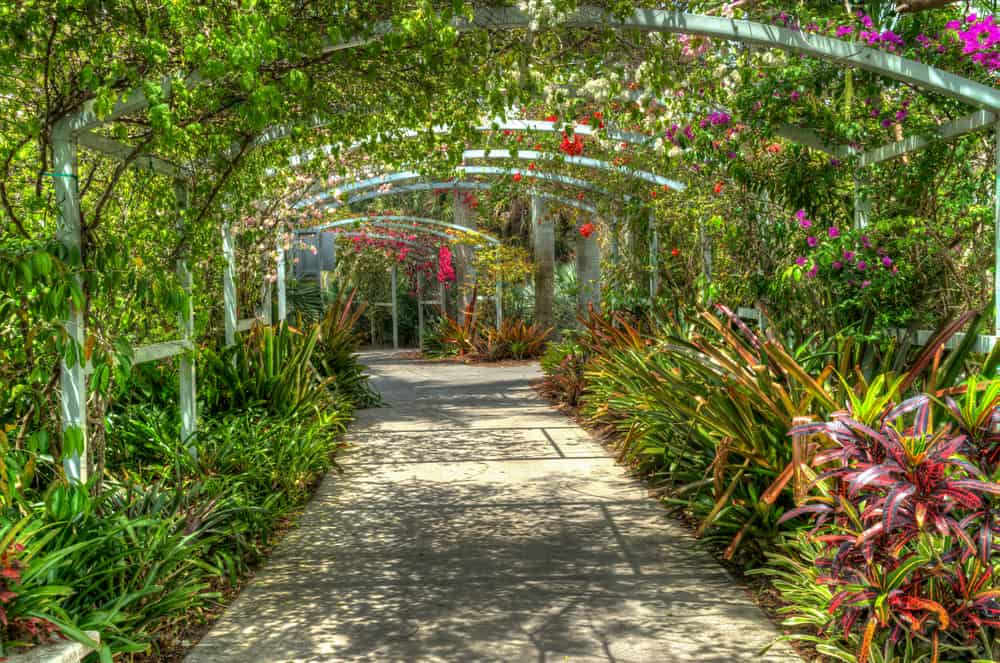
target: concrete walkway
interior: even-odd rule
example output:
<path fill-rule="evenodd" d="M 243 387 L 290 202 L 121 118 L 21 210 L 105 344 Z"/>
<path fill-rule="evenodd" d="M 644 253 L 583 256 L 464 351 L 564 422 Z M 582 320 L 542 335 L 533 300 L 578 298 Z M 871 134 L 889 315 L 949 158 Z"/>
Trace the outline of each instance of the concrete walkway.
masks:
<path fill-rule="evenodd" d="M 354 449 L 343 457 L 344 474 L 328 476 L 302 518 L 254 580 L 186 660 L 190 663 L 313 661 L 446 662 L 667 662 L 799 661 L 786 647 L 776 647 L 765 658 L 756 655 L 776 635 L 773 626 L 728 574 L 578 426 L 534 396 L 528 381 L 539 376 L 537 366 L 496 367 L 394 360 L 386 355 L 367 356 L 377 386 L 391 407 L 362 411 L 350 434 Z"/>

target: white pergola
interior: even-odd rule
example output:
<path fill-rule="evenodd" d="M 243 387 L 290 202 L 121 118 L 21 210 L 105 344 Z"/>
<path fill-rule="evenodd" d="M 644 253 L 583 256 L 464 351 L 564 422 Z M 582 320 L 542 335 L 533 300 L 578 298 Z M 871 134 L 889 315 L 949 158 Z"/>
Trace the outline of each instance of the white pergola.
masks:
<path fill-rule="evenodd" d="M 582 7 L 559 23 L 566 28 L 607 28 L 626 31 L 690 34 L 786 50 L 873 72 L 963 102 L 977 110 L 971 115 L 939 128 L 934 136 L 912 136 L 857 156 L 860 168 L 963 133 L 993 128 L 997 145 L 997 186 L 1000 190 L 1000 90 L 964 78 L 929 65 L 850 42 L 761 23 L 656 9 L 637 9 L 625 19 L 617 19 L 599 8 Z M 98 117 L 93 99 L 57 122 L 52 132 L 53 178 L 60 211 L 57 239 L 72 254 L 79 254 L 81 247 L 80 197 L 77 182 L 77 150 L 82 146 L 175 180 L 178 225 L 183 224 L 187 202 L 187 185 L 192 169 L 149 154 L 142 154 L 139 149 L 93 131 L 148 106 L 148 100 L 140 87 L 120 98 L 108 114 Z M 86 443 L 86 383 L 82 352 L 66 353 L 61 361 L 61 415 L 64 438 L 73 452 L 63 459 L 66 476 L 73 482 L 85 481 L 85 465 L 81 462 Z M 180 355 L 180 401 L 183 436 L 189 440 L 196 428 L 195 376 L 192 350 L 193 312 L 190 300 L 178 321 L 180 340 L 135 348 L 136 362 Z M 532 18 L 514 7 L 488 8 L 478 8 L 471 20 L 457 19 L 453 22 L 458 31 L 530 29 Z M 237 328 L 232 239 L 227 225 L 222 228 L 222 246 L 228 265 L 224 275 L 225 318 L 228 340 Z M 326 44 L 324 52 L 349 49 L 380 39 L 394 29 L 390 21 L 375 25 L 371 36 Z M 994 285 L 995 317 L 1000 322 L 1000 196 L 995 195 L 996 232 Z M 65 326 L 71 341 L 79 348 L 83 346 L 85 334 L 82 309 L 72 302 Z M 797 140 L 812 147 L 850 156 L 843 147 L 831 147 L 807 129 L 790 128 Z M 203 79 L 197 70 L 177 78 L 169 77 L 161 84 L 164 95 L 169 96 L 174 85 L 196 86 Z M 290 128 L 282 124 L 263 132 L 253 143 L 257 146 L 289 134 Z M 175 265 L 179 282 L 190 296 L 192 279 L 182 254 Z M 247 146 L 238 144 L 219 156 L 231 160 Z M 478 171 L 470 166 L 465 174 L 513 174 L 513 170 Z M 856 205 L 856 222 L 864 223 L 864 206 L 859 199 Z M 283 255 L 279 250 L 279 265 L 283 270 Z"/>

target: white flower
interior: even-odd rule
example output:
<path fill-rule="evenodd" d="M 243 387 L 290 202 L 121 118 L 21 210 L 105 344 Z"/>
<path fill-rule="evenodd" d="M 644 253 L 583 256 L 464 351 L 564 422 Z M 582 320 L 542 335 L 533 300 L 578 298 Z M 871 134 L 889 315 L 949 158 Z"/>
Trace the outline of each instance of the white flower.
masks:
<path fill-rule="evenodd" d="M 683 156 L 683 150 L 675 145 L 669 150 L 668 155 L 671 158 L 678 158 Z"/>

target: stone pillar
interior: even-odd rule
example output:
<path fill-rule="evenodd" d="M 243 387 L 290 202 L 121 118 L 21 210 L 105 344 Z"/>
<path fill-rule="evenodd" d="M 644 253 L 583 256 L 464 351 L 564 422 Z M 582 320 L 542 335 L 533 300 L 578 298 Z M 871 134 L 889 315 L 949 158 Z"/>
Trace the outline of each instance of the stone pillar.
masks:
<path fill-rule="evenodd" d="M 474 248 L 465 244 L 457 244 L 453 252 L 454 264 L 456 275 L 456 296 L 457 318 L 460 322 L 464 322 L 465 312 L 474 290 L 476 281 L 476 273 L 474 263 Z M 476 211 L 464 201 L 466 193 L 456 188 L 453 193 L 454 223 L 459 226 L 475 230 L 477 226 Z"/>
<path fill-rule="evenodd" d="M 531 219 L 534 253 L 535 307 L 535 322 L 545 327 L 554 325 L 554 276 L 555 254 L 555 225 L 549 220 L 545 219 L 547 208 L 544 199 L 533 195 L 531 206 Z"/>
<path fill-rule="evenodd" d="M 591 305 L 596 312 L 600 306 L 600 249 L 596 230 L 588 237 L 581 236 L 578 226 L 576 241 L 576 261 L 578 288 L 577 303 L 577 310 L 582 316 L 587 316 Z"/>

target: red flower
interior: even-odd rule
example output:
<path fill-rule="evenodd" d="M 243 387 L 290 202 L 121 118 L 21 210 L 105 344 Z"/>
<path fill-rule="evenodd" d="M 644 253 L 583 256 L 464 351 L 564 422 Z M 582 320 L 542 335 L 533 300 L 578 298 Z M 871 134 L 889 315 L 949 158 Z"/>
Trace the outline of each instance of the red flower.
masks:
<path fill-rule="evenodd" d="M 715 184 L 714 189 L 714 193 L 717 195 L 722 193 L 723 189 L 723 183 L 720 181 Z"/>
<path fill-rule="evenodd" d="M 517 172 L 518 173 L 514 173 L 512 178 L 514 182 L 519 182 L 523 179 L 521 173 Z"/>
<path fill-rule="evenodd" d="M 534 145 L 534 150 L 539 151 L 542 149 L 542 145 L 539 143 L 538 143 Z"/>
<path fill-rule="evenodd" d="M 675 247 L 671 251 L 671 255 L 674 257 L 678 257 L 680 253 L 679 249 Z"/>
<path fill-rule="evenodd" d="M 768 153 L 776 154 L 782 152 L 782 146 L 777 143 L 772 143 L 765 148 Z"/>
<path fill-rule="evenodd" d="M 510 136 L 512 133 L 513 132 L 509 129 L 504 129 L 503 131 L 503 135 L 506 136 Z"/>
<path fill-rule="evenodd" d="M 536 167 L 535 163 L 534 162 L 530 162 L 528 167 L 530 171 L 531 170 L 534 171 Z"/>
<path fill-rule="evenodd" d="M 563 139 L 560 145 L 560 150 L 570 156 L 576 156 L 582 154 L 584 147 L 584 143 L 579 135 L 574 135 L 572 141 L 566 133 L 563 134 Z"/>
<path fill-rule="evenodd" d="M 584 200 L 585 196 L 584 192 L 580 191 L 582 192 L 578 192 L 577 196 L 578 200 Z"/>
<path fill-rule="evenodd" d="M 586 223 L 580 226 L 579 231 L 580 235 L 585 238 L 589 238 L 593 233 L 595 229 L 593 223 Z"/>
<path fill-rule="evenodd" d="M 545 120 L 549 122 L 558 122 L 558 116 L 553 114 L 549 114 L 551 115 L 546 116 Z"/>
<path fill-rule="evenodd" d="M 650 190 L 650 196 L 651 198 L 655 198 L 657 197 L 657 193 L 655 189 L 651 189 L 653 190 Z"/>

